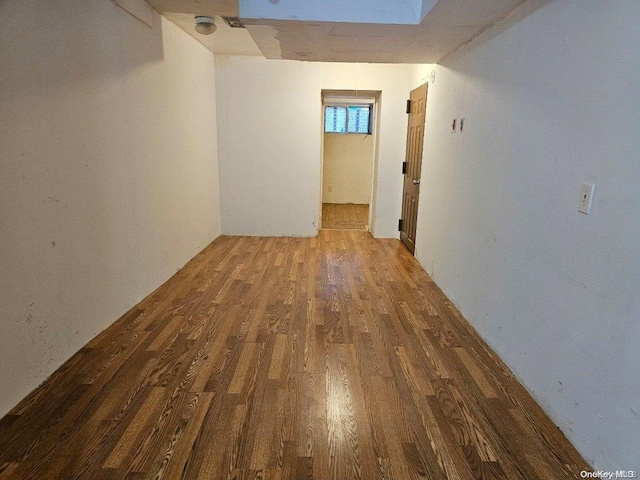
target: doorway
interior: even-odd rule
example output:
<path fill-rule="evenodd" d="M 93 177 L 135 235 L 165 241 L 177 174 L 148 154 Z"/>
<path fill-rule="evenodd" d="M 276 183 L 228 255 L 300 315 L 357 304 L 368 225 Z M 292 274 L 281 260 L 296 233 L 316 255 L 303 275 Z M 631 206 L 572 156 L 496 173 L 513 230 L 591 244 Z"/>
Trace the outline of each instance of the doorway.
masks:
<path fill-rule="evenodd" d="M 404 181 L 403 190 L 402 213 L 400 224 L 400 238 L 402 242 L 413 255 L 415 251 L 415 242 L 421 173 L 425 118 L 427 99 L 428 85 L 425 84 L 411 91 L 408 106 L 408 115 L 406 157 L 403 165 Z"/>
<path fill-rule="evenodd" d="M 322 120 L 321 215 L 320 228 L 335 230 L 356 230 L 369 231 L 371 223 L 373 191 L 375 176 L 376 133 L 377 103 L 378 92 L 322 91 Z"/>

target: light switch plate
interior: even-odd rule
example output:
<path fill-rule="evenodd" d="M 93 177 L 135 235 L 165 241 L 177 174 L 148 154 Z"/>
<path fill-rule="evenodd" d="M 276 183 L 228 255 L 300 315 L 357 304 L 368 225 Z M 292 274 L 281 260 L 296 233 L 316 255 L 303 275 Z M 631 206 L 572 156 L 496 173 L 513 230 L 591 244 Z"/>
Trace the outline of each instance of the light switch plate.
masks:
<path fill-rule="evenodd" d="M 595 184 L 582 183 L 580 191 L 580 195 L 579 206 L 578 211 L 586 214 L 590 214 L 591 207 Z"/>

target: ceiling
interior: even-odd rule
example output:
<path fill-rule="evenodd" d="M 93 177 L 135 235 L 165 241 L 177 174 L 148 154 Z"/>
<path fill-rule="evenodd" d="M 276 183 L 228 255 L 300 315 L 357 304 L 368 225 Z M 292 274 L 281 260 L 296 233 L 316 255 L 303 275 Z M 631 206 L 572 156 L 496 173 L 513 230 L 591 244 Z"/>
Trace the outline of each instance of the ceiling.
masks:
<path fill-rule="evenodd" d="M 198 41 L 212 52 L 217 54 L 232 55 L 238 55 L 261 56 L 262 54 L 260 50 L 246 29 L 238 28 L 232 28 L 219 16 L 215 16 L 215 22 L 217 29 L 215 33 L 210 35 L 201 35 L 194 31 L 194 13 L 163 13 L 164 16 Z"/>
<path fill-rule="evenodd" d="M 149 4 L 215 53 L 242 55 L 262 55 L 270 59 L 290 59 L 294 60 L 382 63 L 437 63 L 444 57 L 472 39 L 517 8 L 524 0 L 405 0 L 393 2 L 386 0 L 266 0 L 241 0 L 240 7 L 237 0 L 146 0 Z M 193 28 L 193 14 L 241 17 L 247 29 L 230 29 L 221 18 L 217 18 L 218 31 L 208 37 L 197 34 Z M 404 17 L 383 5 L 406 5 L 412 1 L 416 1 L 417 14 Z M 359 15 L 363 2 L 372 6 L 378 2 L 378 8 Z M 337 1 L 344 8 L 325 10 Z M 338 21 L 343 11 L 342 17 L 350 21 Z M 304 2 L 306 10 L 301 7 Z"/>
<path fill-rule="evenodd" d="M 239 14 L 239 4 L 238 0 L 146 0 L 148 4 L 161 13 L 184 13 L 215 16 L 215 15 L 222 16 L 237 17 Z"/>

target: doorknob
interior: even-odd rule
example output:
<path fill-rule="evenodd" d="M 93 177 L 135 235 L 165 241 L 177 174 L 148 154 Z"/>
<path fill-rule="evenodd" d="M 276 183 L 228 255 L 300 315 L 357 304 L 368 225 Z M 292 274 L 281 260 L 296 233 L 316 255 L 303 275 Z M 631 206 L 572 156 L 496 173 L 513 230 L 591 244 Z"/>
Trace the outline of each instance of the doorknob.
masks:
<path fill-rule="evenodd" d="M 413 183 L 414 185 L 418 185 L 420 184 L 420 180 L 418 178 L 417 180 L 415 179 L 414 178 Z"/>

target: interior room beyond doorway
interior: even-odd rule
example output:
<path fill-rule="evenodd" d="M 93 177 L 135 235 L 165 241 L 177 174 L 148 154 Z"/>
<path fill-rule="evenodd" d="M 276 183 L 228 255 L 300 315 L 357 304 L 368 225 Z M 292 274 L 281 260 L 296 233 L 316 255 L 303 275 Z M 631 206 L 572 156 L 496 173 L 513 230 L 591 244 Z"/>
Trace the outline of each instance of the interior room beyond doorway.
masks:
<path fill-rule="evenodd" d="M 323 104 L 324 125 L 323 133 L 322 204 L 322 228 L 344 230 L 368 230 L 371 199 L 375 144 L 373 115 L 375 99 L 358 97 L 325 97 Z"/>

